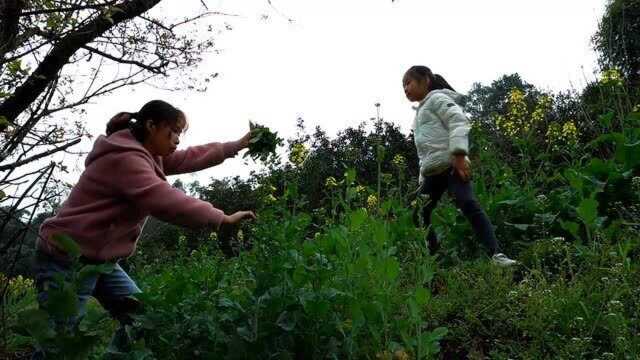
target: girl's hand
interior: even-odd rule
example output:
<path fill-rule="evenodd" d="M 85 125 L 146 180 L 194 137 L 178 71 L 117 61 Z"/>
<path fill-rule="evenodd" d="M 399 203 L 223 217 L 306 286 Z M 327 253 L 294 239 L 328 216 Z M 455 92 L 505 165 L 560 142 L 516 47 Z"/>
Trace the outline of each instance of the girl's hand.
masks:
<path fill-rule="evenodd" d="M 254 220 L 256 219 L 256 216 L 253 211 L 238 211 L 230 215 L 227 215 L 223 218 L 222 225 L 234 225 L 245 219 L 249 219 Z"/>
<path fill-rule="evenodd" d="M 465 155 L 455 155 L 453 161 L 453 166 L 454 170 L 458 173 L 461 179 L 465 182 L 469 181 L 471 177 L 471 170 L 469 165 L 466 160 Z"/>
<path fill-rule="evenodd" d="M 251 139 L 251 131 L 250 131 L 240 139 L 240 143 L 243 149 L 244 148 L 248 148 L 250 139 Z"/>

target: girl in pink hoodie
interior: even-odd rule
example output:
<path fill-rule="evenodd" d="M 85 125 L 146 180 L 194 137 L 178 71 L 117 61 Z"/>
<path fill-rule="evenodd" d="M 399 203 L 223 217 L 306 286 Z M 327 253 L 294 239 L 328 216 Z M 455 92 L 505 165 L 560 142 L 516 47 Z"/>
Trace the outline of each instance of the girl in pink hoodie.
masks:
<path fill-rule="evenodd" d="M 108 350 L 115 351 L 125 333 L 123 326 L 131 321 L 128 315 L 136 301 L 130 296 L 141 291 L 118 264 L 118 260 L 128 257 L 134 253 L 137 241 L 147 216 L 151 215 L 167 222 L 188 227 L 205 227 L 217 231 L 220 227 L 235 224 L 244 219 L 255 219 L 252 211 L 241 211 L 228 215 L 206 202 L 189 196 L 168 184 L 166 176 L 197 171 L 217 165 L 249 145 L 250 132 L 237 141 L 200 145 L 177 151 L 180 136 L 187 125 L 186 118 L 182 111 L 161 100 L 147 102 L 137 113 L 120 113 L 110 120 L 107 126 L 106 136 L 99 136 L 86 159 L 84 172 L 55 216 L 45 221 L 40 229 L 40 237 L 37 243 L 36 272 L 39 304 L 46 309 L 48 287 L 55 286 L 54 274 L 68 275 L 70 268 L 70 257 L 55 243 L 56 234 L 69 236 L 80 246 L 81 262 L 95 264 L 108 262 L 116 264 L 113 273 L 93 276 L 78 289 L 79 315 L 74 321 L 77 325 L 84 313 L 88 296 L 94 296 L 122 325 Z"/>

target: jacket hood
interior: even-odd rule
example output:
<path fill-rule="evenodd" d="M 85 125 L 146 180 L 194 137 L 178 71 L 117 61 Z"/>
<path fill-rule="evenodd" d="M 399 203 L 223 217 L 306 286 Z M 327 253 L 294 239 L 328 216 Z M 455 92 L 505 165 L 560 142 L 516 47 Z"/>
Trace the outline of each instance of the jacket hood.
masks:
<path fill-rule="evenodd" d="M 141 152 L 153 162 L 156 169 L 160 174 L 164 175 L 159 163 L 149 152 L 133 135 L 130 130 L 126 129 L 112 133 L 110 136 L 101 135 L 97 138 L 92 149 L 85 159 L 85 167 L 87 167 L 98 159 L 99 159 L 109 154 L 135 151 L 136 152 Z"/>
<path fill-rule="evenodd" d="M 455 101 L 458 105 L 463 106 L 464 104 L 463 99 L 464 101 L 464 96 L 461 94 L 455 91 L 448 89 L 439 89 L 437 90 L 433 90 L 429 92 L 425 98 L 420 103 L 421 105 L 425 102 L 432 96 L 435 94 L 442 94 L 446 95 Z"/>

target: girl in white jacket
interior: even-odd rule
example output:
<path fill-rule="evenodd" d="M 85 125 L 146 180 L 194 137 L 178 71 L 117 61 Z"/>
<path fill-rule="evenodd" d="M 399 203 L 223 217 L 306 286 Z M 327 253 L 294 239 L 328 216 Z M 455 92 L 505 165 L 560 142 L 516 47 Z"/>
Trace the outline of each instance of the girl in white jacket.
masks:
<path fill-rule="evenodd" d="M 442 76 L 435 74 L 426 66 L 413 66 L 403 76 L 403 88 L 408 100 L 419 103 L 417 108 L 413 127 L 420 168 L 418 193 L 429 195 L 429 201 L 423 209 L 424 224 L 428 227 L 431 223 L 431 214 L 446 189 L 454 199 L 456 206 L 460 209 L 470 222 L 476 235 L 487 247 L 494 263 L 505 266 L 513 265 L 517 262 L 499 252 L 492 224 L 474 196 L 470 180 L 471 176 L 470 162 L 467 156 L 468 150 L 468 135 L 471 125 L 460 104 L 461 95 L 455 92 Z M 427 236 L 427 244 L 432 255 L 438 250 L 439 245 L 435 232 L 430 230 Z"/>

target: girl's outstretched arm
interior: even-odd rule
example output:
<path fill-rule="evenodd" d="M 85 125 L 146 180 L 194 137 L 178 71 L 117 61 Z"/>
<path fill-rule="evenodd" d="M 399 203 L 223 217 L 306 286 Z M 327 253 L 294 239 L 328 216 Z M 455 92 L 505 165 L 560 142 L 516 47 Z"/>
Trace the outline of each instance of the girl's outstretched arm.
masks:
<path fill-rule="evenodd" d="M 190 147 L 184 150 L 177 151 L 170 155 L 163 157 L 162 159 L 164 174 L 171 175 L 187 173 L 198 171 L 211 167 L 221 163 L 227 158 L 235 156 L 239 151 L 248 146 L 249 133 L 239 140 L 223 143 L 215 142 L 203 145 L 195 146 Z"/>
<path fill-rule="evenodd" d="M 209 203 L 189 196 L 170 185 L 164 180 L 156 175 L 154 167 L 149 158 L 142 154 L 129 154 L 116 163 L 118 168 L 114 169 L 121 177 L 119 181 L 115 184 L 120 193 L 142 211 L 164 221 L 175 224 L 194 228 L 210 226 L 217 230 L 225 219 L 224 212 L 215 208 Z"/>

